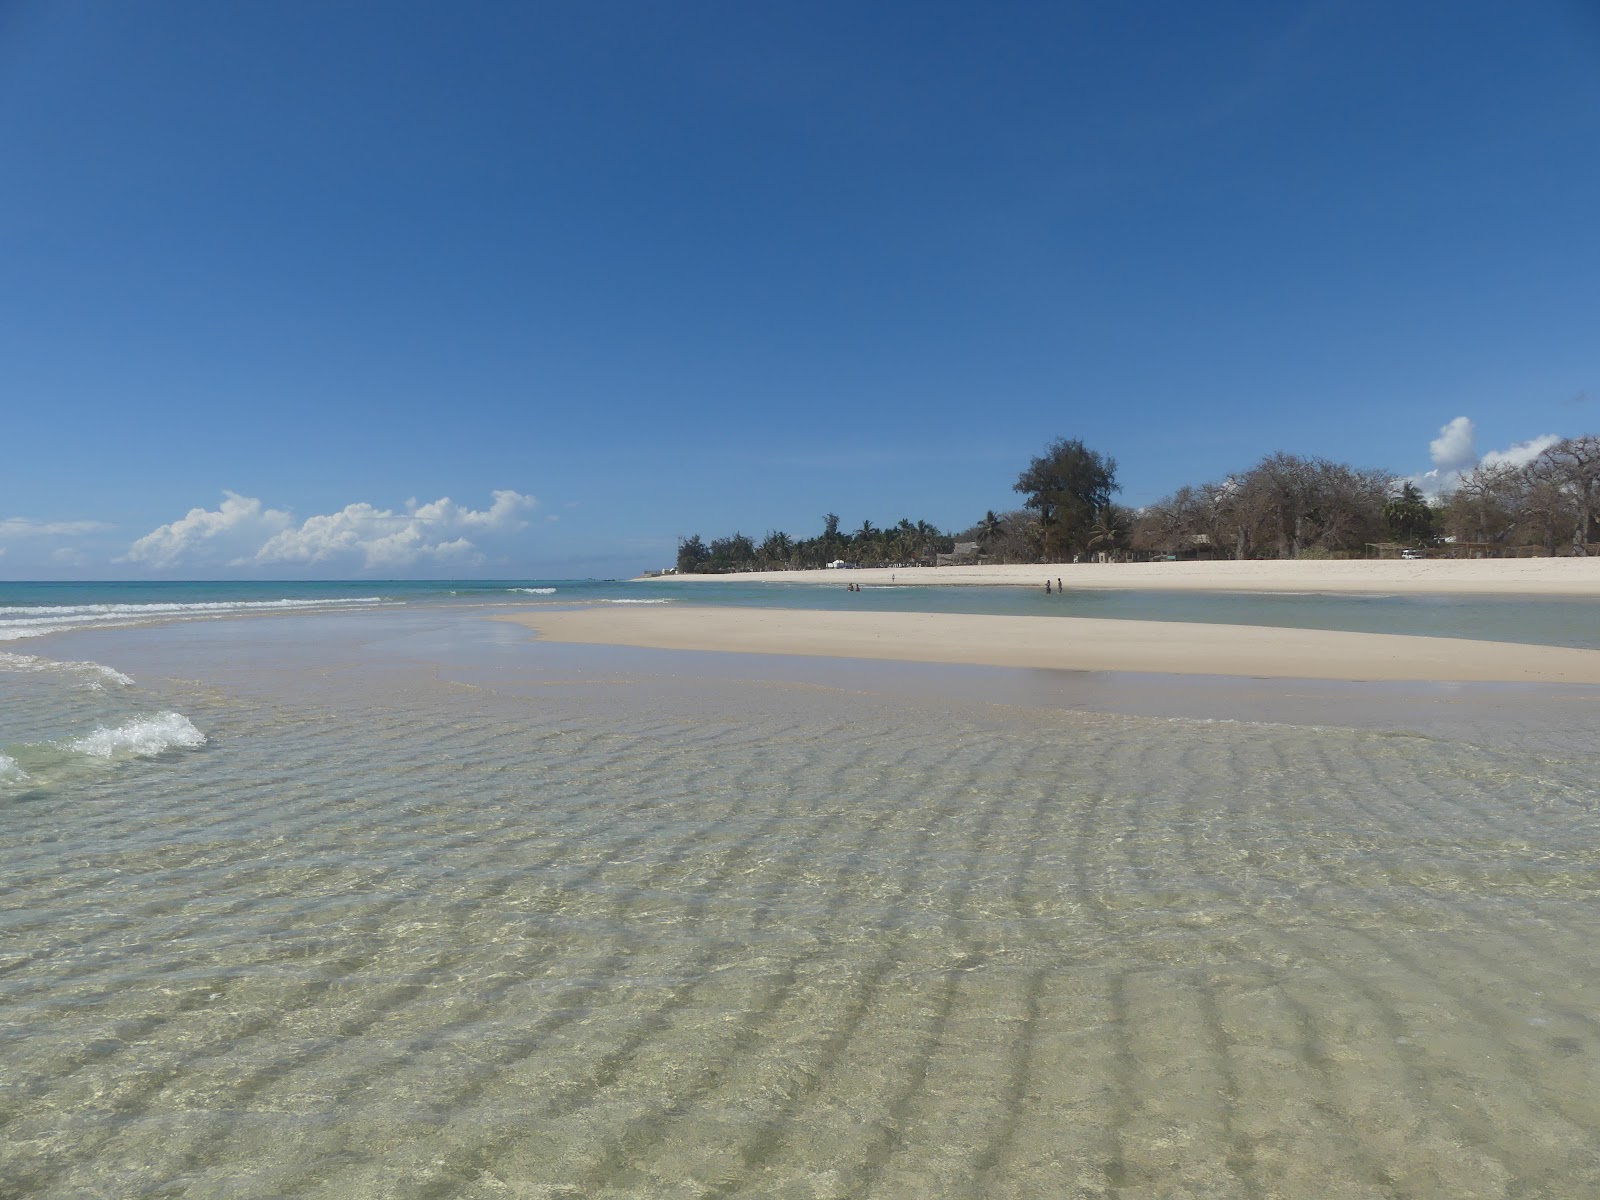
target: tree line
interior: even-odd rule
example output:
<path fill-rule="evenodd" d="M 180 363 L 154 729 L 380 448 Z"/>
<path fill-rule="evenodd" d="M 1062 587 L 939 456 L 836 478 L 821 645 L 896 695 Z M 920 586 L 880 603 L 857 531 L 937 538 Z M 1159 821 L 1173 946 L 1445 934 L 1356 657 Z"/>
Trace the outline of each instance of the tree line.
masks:
<path fill-rule="evenodd" d="M 1440 497 L 1428 498 L 1415 483 L 1382 470 L 1279 452 L 1223 479 L 1184 487 L 1139 510 L 1117 504 L 1116 461 L 1075 439 L 1057 439 L 1020 474 L 1013 490 L 1025 497 L 1020 508 L 988 513 L 966 529 L 946 531 L 920 519 L 875 526 L 869 519 L 853 532 L 841 529 L 838 515 L 826 514 L 820 534 L 806 539 L 771 531 L 759 542 L 741 533 L 705 542 L 697 535 L 680 539 L 676 567 L 681 574 L 817 568 L 841 560 L 860 566 L 929 565 L 961 548 L 990 562 L 1026 563 L 1162 557 L 1263 558 L 1361 557 L 1380 547 L 1451 547 L 1472 552 L 1586 553 L 1600 498 L 1600 434 L 1558 441 L 1528 463 L 1483 462 Z"/>
<path fill-rule="evenodd" d="M 679 540 L 676 569 L 681 573 L 719 573 L 735 571 L 819 568 L 843 559 L 861 565 L 912 564 L 952 550 L 954 538 L 930 523 L 905 519 L 882 529 L 866 519 L 856 531 L 841 530 L 839 515 L 825 514 L 822 532 L 813 538 L 796 539 L 781 531 L 770 532 L 759 542 L 739 532 L 704 543 L 698 534 Z"/>
<path fill-rule="evenodd" d="M 1153 555 L 1202 546 L 1215 557 L 1358 557 L 1381 545 L 1450 549 L 1458 553 L 1590 553 L 1591 530 L 1600 496 L 1600 434 L 1562 439 L 1526 463 L 1482 462 L 1437 497 L 1427 498 L 1415 482 L 1380 471 L 1280 453 L 1268 456 L 1249 470 L 1221 481 L 1183 487 L 1137 514 L 1129 549 Z"/>

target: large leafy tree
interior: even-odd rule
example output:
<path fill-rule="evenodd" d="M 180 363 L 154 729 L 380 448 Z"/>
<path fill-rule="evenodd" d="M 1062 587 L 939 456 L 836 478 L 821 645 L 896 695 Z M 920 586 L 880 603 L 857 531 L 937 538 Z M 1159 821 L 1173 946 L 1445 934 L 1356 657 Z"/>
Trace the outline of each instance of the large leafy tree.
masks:
<path fill-rule="evenodd" d="M 694 573 L 700 571 L 711 555 L 698 534 L 679 539 L 676 565 L 678 573 Z"/>
<path fill-rule="evenodd" d="M 1020 474 L 1013 490 L 1026 495 L 1025 507 L 1037 512 L 1044 537 L 1042 549 L 1046 556 L 1068 554 L 1086 549 L 1097 516 L 1110 504 L 1112 494 L 1121 489 L 1115 478 L 1115 460 L 1096 452 L 1077 439 L 1057 439 Z"/>
<path fill-rule="evenodd" d="M 710 542 L 707 569 L 716 573 L 751 568 L 756 552 L 753 542 L 748 536 L 735 532 L 731 537 L 715 539 Z"/>

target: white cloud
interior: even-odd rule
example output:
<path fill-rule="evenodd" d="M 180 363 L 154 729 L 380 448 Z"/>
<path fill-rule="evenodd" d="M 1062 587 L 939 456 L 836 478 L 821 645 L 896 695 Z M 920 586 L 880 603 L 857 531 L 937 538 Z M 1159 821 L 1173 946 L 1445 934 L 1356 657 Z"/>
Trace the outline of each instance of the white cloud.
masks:
<path fill-rule="evenodd" d="M 83 567 L 89 565 L 90 560 L 88 556 L 77 550 L 67 547 L 61 547 L 54 550 L 50 556 L 51 562 L 73 567 Z"/>
<path fill-rule="evenodd" d="M 250 550 L 293 523 L 289 512 L 264 507 L 259 499 L 244 497 L 228 490 L 218 510 L 193 508 L 182 518 L 157 528 L 133 542 L 123 560 L 161 569 L 196 560 L 213 561 L 220 557 L 230 559 Z"/>
<path fill-rule="evenodd" d="M 1547 449 L 1561 440 L 1558 434 L 1544 434 L 1523 442 L 1517 443 L 1503 451 L 1490 451 L 1484 454 L 1480 460 L 1480 464 L 1489 466 L 1504 465 L 1516 467 L 1524 466 L 1536 458 Z"/>
<path fill-rule="evenodd" d="M 1458 416 L 1440 428 L 1439 435 L 1429 443 L 1429 452 L 1434 469 L 1407 478 L 1407 482 L 1415 483 L 1428 495 L 1437 496 L 1450 492 L 1458 485 L 1462 477 L 1478 465 L 1498 465 L 1521 466 L 1530 462 L 1550 446 L 1561 440 L 1559 435 L 1545 434 L 1517 443 L 1503 450 L 1491 450 L 1480 456 L 1475 447 L 1476 431 L 1473 421 L 1465 416 Z"/>
<path fill-rule="evenodd" d="M 314 515 L 297 524 L 289 512 L 263 507 L 261 501 L 228 492 L 218 510 L 192 509 L 185 517 L 152 531 L 131 546 L 126 560 L 161 568 L 199 561 L 233 566 L 344 563 L 367 570 L 405 568 L 426 561 L 467 565 L 483 561 L 477 545 L 466 534 L 495 536 L 515 532 L 527 526 L 522 514 L 535 507 L 535 498 L 510 490 L 496 490 L 490 507 L 480 510 L 463 507 L 447 497 L 424 504 L 410 499 L 401 510 L 382 509 L 364 501 L 351 504 L 333 513 Z"/>
<path fill-rule="evenodd" d="M 0 540 L 42 536 L 76 536 L 112 528 L 108 523 L 97 521 L 44 521 L 27 518 L 12 517 L 0 519 Z"/>
<path fill-rule="evenodd" d="M 1477 460 L 1474 423 L 1467 416 L 1458 416 L 1442 427 L 1438 436 L 1430 442 L 1429 451 L 1435 470 L 1442 474 L 1459 474 L 1470 469 Z"/>

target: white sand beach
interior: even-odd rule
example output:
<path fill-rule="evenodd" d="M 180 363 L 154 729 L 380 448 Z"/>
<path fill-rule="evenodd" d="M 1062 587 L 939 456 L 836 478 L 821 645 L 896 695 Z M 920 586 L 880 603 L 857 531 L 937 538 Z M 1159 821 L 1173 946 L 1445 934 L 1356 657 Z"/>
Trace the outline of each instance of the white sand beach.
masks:
<path fill-rule="evenodd" d="M 1600 557 L 1457 560 L 1271 560 L 1077 564 L 1047 564 L 758 572 L 734 575 L 688 575 L 659 577 L 657 581 L 691 585 L 702 582 L 857 583 L 865 585 L 1010 586 L 1042 588 L 1046 579 L 1060 579 L 1067 588 L 1426 594 L 1446 593 L 1572 596 L 1600 596 Z"/>
<path fill-rule="evenodd" d="M 546 640 L 569 643 L 612 644 L 661 649 L 843 657 L 1011 667 L 1340 680 L 1600 684 L 1600 651 L 1472 640 L 1255 626 L 1079 618 L 898 612 L 874 613 L 689 606 L 654 608 L 600 608 L 515 614 L 499 618 L 527 625 Z"/>

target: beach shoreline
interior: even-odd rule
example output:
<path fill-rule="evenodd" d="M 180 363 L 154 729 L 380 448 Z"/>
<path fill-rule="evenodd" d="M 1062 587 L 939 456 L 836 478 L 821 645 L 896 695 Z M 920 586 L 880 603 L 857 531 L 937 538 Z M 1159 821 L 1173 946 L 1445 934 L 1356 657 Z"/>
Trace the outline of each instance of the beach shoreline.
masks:
<path fill-rule="evenodd" d="M 1070 589 L 1106 589 L 1550 596 L 1600 596 L 1600 557 L 1454 560 L 1268 560 L 1117 563 L 1016 564 L 971 566 L 870 568 L 637 577 L 633 582 L 696 584 L 718 582 L 884 586 L 970 586 L 1043 588 L 1047 580 Z"/>
<path fill-rule="evenodd" d="M 897 612 L 881 613 L 687 606 L 660 608 L 594 608 L 507 614 L 494 619 L 522 624 L 546 642 L 622 645 L 651 649 L 812 656 L 1020 668 L 1353 681 L 1600 684 L 1600 651 L 1503 642 L 1276 627 L 1082 618 Z"/>

